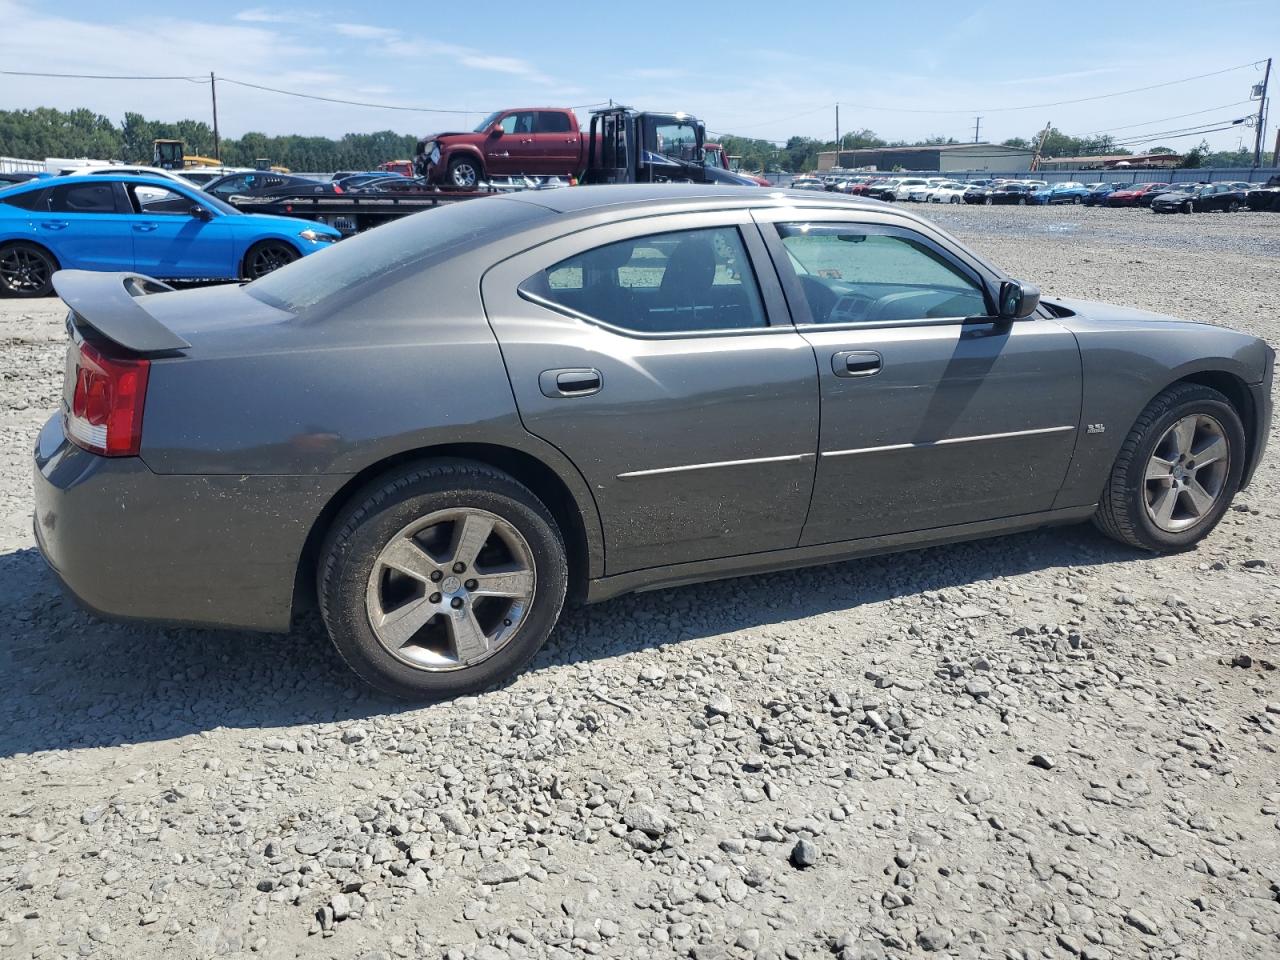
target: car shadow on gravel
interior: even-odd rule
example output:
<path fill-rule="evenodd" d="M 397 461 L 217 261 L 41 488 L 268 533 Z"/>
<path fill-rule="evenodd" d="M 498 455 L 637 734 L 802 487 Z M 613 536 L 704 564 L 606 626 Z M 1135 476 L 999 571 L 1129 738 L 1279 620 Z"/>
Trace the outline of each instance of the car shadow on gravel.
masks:
<path fill-rule="evenodd" d="M 35 548 L 0 555 L 0 621 L 12 625 L 8 641 L 0 652 L 0 673 L 7 688 L 0 703 L 0 757 L 50 750 L 90 748 L 171 739 L 218 728 L 243 729 L 267 737 L 273 729 L 426 709 L 370 692 L 344 667 L 315 618 L 305 618 L 286 636 L 117 624 L 98 620 L 61 594 Z M 864 604 L 1012 576 L 1052 567 L 1140 563 L 1148 556 L 1105 540 L 1087 525 L 1018 535 L 627 596 L 589 607 L 567 610 L 553 638 L 529 668 L 535 672 L 558 664 L 615 658 L 644 649 L 855 608 Z"/>

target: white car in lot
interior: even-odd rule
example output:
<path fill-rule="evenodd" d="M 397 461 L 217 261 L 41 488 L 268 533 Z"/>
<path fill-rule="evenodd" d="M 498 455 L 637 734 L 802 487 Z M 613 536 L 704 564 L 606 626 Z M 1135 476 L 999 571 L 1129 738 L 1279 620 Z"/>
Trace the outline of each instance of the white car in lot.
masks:
<path fill-rule="evenodd" d="M 926 202 L 951 203 L 963 203 L 964 194 L 968 185 L 954 181 L 944 181 L 931 189 L 925 196 Z"/>
<path fill-rule="evenodd" d="M 928 180 L 924 178 L 916 178 L 908 177 L 900 180 L 894 189 L 894 200 L 922 200 L 924 196 L 932 187 Z"/>
<path fill-rule="evenodd" d="M 68 176 L 95 175 L 135 175 L 152 177 L 173 181 L 184 186 L 191 186 L 191 182 L 180 176 L 178 171 L 165 170 L 160 168 L 141 165 L 107 164 L 78 167 L 60 170 L 59 175 Z"/>

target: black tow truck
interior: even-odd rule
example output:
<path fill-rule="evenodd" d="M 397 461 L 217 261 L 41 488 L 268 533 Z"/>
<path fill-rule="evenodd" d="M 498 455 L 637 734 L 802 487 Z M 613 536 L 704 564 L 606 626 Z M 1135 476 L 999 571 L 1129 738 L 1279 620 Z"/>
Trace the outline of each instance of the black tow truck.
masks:
<path fill-rule="evenodd" d="M 231 196 L 228 201 L 244 212 L 282 215 L 322 222 L 349 236 L 385 222 L 442 205 L 519 190 L 564 188 L 574 183 L 595 184 L 677 182 L 757 186 L 754 180 L 721 168 L 704 157 L 705 124 L 688 114 L 643 112 L 622 105 L 591 112 L 585 168 L 572 177 L 521 175 L 490 179 L 469 190 L 442 184 L 423 189 L 420 180 L 413 192 L 380 191 L 376 193 L 258 198 L 251 196 Z"/>

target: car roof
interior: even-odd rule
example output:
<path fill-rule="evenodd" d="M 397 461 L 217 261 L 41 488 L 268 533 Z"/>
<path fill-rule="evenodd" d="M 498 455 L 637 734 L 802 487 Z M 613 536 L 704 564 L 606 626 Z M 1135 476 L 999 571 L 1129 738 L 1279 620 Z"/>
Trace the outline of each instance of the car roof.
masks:
<path fill-rule="evenodd" d="M 743 208 L 796 207 L 849 211 L 860 210 L 889 213 L 906 220 L 925 224 L 924 218 L 895 204 L 874 199 L 838 193 L 749 186 L 682 184 L 624 184 L 570 187 L 514 192 L 493 199 L 540 206 L 544 209 L 570 217 L 589 216 L 606 210 L 623 218 L 632 213 L 649 208 L 664 214 Z"/>
<path fill-rule="evenodd" d="M 810 206 L 825 200 L 834 206 L 853 207 L 881 207 L 879 201 L 833 194 L 828 199 L 809 191 L 796 191 L 748 186 L 682 184 L 620 184 L 522 191 L 505 195 L 510 199 L 539 205 L 558 213 L 586 212 L 608 207 L 662 203 L 664 207 L 687 206 L 691 209 L 749 205 L 754 206 L 786 206 L 788 201 L 802 202 Z"/>
<path fill-rule="evenodd" d="M 199 191 L 199 187 L 189 182 L 181 182 L 152 175 L 120 174 L 105 175 L 101 174 L 82 174 L 39 178 L 13 185 L 15 190 L 43 189 L 70 184 L 98 184 L 116 181 L 158 186 L 169 188 L 176 186 L 184 186 L 188 189 Z"/>

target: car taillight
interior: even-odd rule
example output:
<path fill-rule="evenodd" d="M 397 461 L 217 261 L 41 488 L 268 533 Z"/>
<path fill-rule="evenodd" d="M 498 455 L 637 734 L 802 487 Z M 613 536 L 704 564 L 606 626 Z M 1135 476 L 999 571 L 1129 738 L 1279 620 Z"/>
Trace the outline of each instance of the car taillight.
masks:
<path fill-rule="evenodd" d="M 341 194 L 344 192 L 340 185 L 335 183 L 333 186 L 333 190 L 335 194 Z"/>
<path fill-rule="evenodd" d="M 81 342 L 75 368 L 75 378 L 71 408 L 66 415 L 67 434 L 72 441 L 90 452 L 113 457 L 139 455 L 143 414 L 150 362 L 145 359 L 109 357 L 88 343 Z"/>

